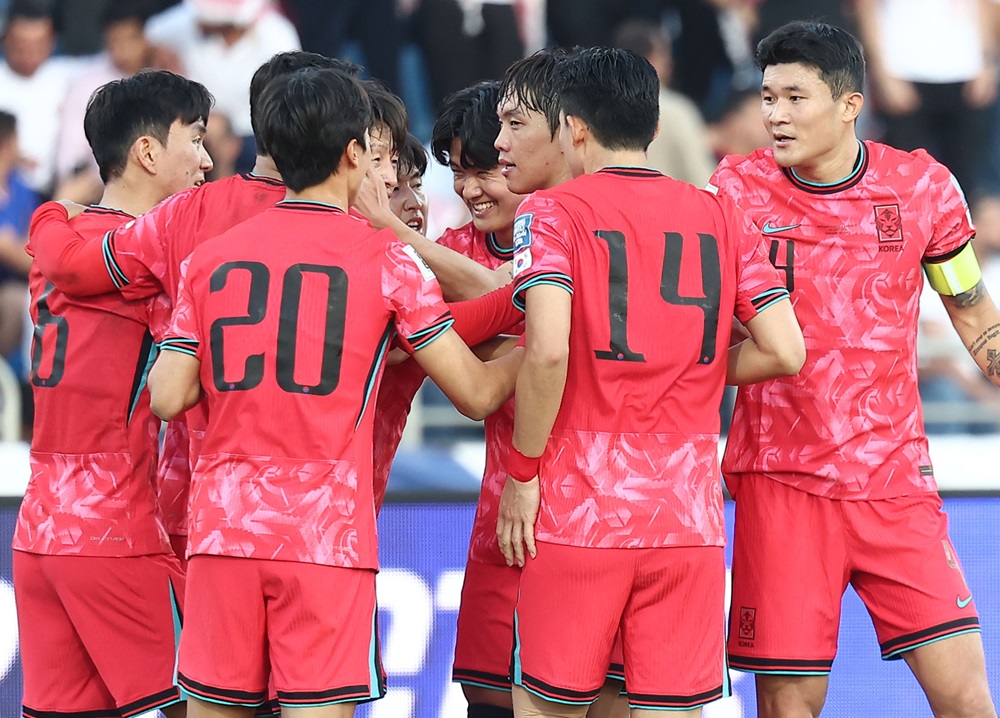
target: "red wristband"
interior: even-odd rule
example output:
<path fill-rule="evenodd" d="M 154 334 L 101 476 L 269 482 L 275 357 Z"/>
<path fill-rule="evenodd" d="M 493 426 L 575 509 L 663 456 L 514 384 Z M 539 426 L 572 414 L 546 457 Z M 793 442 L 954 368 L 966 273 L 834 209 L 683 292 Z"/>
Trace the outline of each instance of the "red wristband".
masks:
<path fill-rule="evenodd" d="M 540 457 L 527 457 L 515 448 L 512 445 L 508 459 L 508 474 L 515 480 L 521 482 L 527 482 L 535 478 L 538 474 Z"/>

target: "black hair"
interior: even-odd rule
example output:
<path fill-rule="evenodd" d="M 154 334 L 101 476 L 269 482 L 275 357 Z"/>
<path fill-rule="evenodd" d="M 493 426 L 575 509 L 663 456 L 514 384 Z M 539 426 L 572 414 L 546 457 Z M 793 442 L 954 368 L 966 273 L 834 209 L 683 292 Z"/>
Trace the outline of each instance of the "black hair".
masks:
<path fill-rule="evenodd" d="M 268 85 L 259 101 L 259 125 L 261 137 L 287 187 L 295 192 L 320 184 L 336 172 L 351 140 L 356 140 L 366 150 L 366 133 L 372 124 L 372 110 L 368 95 L 359 80 L 351 74 L 335 69 L 308 68 L 301 70 Z"/>
<path fill-rule="evenodd" d="M 363 81 L 363 85 L 367 92 L 370 100 L 373 114 L 373 125 L 383 124 L 389 129 L 394 153 L 398 153 L 404 144 L 408 133 L 408 119 L 405 107 L 401 99 L 389 90 L 387 86 L 380 80 L 372 78 Z"/>
<path fill-rule="evenodd" d="M 558 66 L 571 55 L 567 50 L 560 48 L 542 49 L 512 64 L 505 72 L 500 85 L 499 96 L 503 102 L 510 98 L 516 107 L 543 114 L 547 120 L 552 138 L 555 137 L 559 124 L 559 103 L 556 88 Z"/>
<path fill-rule="evenodd" d="M 500 95 L 500 84 L 495 81 L 483 81 L 452 93 L 444 99 L 432 131 L 431 150 L 436 161 L 446 166 L 453 162 L 467 169 L 471 168 L 490 170 L 499 165 L 499 154 L 494 144 L 500 129 L 497 107 Z M 461 142 L 461 157 L 450 157 L 452 142 L 455 138 Z"/>
<path fill-rule="evenodd" d="M 821 80 L 830 88 L 832 96 L 836 99 L 848 92 L 862 92 L 865 73 L 865 62 L 863 50 L 858 40 L 844 29 L 824 23 L 804 21 L 789 22 L 776 29 L 758 43 L 755 55 L 755 62 L 760 71 L 771 65 L 800 63 L 817 69 Z"/>
<path fill-rule="evenodd" d="M 52 0 L 11 0 L 7 11 L 5 27 L 11 23 L 15 19 L 38 20 L 46 19 L 52 21 L 55 26 L 54 13 L 54 8 Z"/>
<path fill-rule="evenodd" d="M 106 8 L 101 17 L 101 27 L 106 30 L 116 24 L 128 21 L 134 21 L 142 25 L 159 9 L 152 0 L 115 0 L 108 3 Z"/>
<path fill-rule="evenodd" d="M 11 113 L 1 110 L 0 111 L 0 143 L 6 142 L 9 138 L 15 134 L 17 129 L 17 125 L 16 116 Z"/>
<path fill-rule="evenodd" d="M 151 136 L 163 145 L 167 144 L 171 126 L 176 120 L 186 125 L 200 120 L 207 121 L 214 100 L 208 90 L 201 84 L 166 70 L 146 70 L 130 77 L 110 82 L 97 89 L 89 99 L 84 120 L 85 134 L 99 168 L 101 178 L 105 183 L 120 176 L 126 169 L 130 148 L 140 136 Z"/>
<path fill-rule="evenodd" d="M 586 123 L 597 141 L 605 148 L 616 150 L 646 150 L 655 135 L 659 113 L 659 81 L 655 70 L 647 60 L 633 51 L 617 48 L 593 47 L 579 51 L 560 64 L 558 87 L 561 111 L 566 115 L 577 117 Z"/>
<path fill-rule="evenodd" d="M 418 138 L 412 134 L 408 134 L 399 152 L 399 158 L 398 173 L 400 177 L 407 176 L 422 177 L 426 172 L 428 161 L 426 150 Z"/>
<path fill-rule="evenodd" d="M 336 69 L 353 76 L 360 74 L 362 68 L 353 62 L 329 57 L 316 53 L 300 51 L 288 51 L 275 54 L 255 71 L 250 84 L 250 112 L 251 124 L 256 146 L 256 155 L 265 156 L 269 153 L 260 136 L 257 119 L 259 100 L 266 87 L 276 78 L 285 76 L 306 68 L 327 69 Z"/>

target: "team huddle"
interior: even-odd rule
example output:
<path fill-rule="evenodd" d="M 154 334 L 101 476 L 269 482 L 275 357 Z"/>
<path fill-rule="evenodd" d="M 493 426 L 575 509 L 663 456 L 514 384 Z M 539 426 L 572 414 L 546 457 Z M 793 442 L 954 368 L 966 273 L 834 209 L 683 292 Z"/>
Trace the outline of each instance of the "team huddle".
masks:
<path fill-rule="evenodd" d="M 485 420 L 486 462 L 461 597 L 453 675 L 466 694 L 469 718 L 693 715 L 729 693 L 728 667 L 755 673 L 759 716 L 819 716 L 836 650 L 842 596 L 851 584 L 869 609 L 884 659 L 906 659 L 937 716 L 994 716 L 975 606 L 948 537 L 917 395 L 915 337 L 924 274 L 984 375 L 1000 386 L 1000 315 L 986 291 L 971 243 L 975 232 L 962 192 L 948 170 L 929 156 L 856 139 L 865 61 L 856 38 L 831 25 L 792 22 L 760 41 L 762 116 L 773 147 L 724 159 L 704 190 L 646 168 L 646 149 L 658 131 L 658 78 L 646 59 L 621 49 L 544 50 L 514 64 L 500 81 L 482 81 L 445 98 L 433 129 L 430 154 L 448 168 L 473 219 L 431 241 L 421 180 L 428 162 L 400 100 L 349 62 L 304 52 L 279 53 L 256 71 L 249 91 L 257 163 L 252 173 L 204 183 L 213 162 L 201 143 L 213 100 L 203 86 L 168 72 L 146 72 L 100 87 L 88 105 L 84 127 L 106 188 L 98 206 L 46 203 L 34 215 L 31 234 L 32 387 L 37 404 L 30 477 L 14 539 L 14 574 L 24 678 L 24 717 L 125 718 L 158 708 L 168 717 L 345 716 L 387 691 L 378 649 L 376 521 L 412 400 L 428 375 L 466 416 Z M 726 626 L 722 480 L 736 503 L 731 610 Z M 721 398 L 726 384 L 740 386 L 723 462 L 718 461 Z"/>

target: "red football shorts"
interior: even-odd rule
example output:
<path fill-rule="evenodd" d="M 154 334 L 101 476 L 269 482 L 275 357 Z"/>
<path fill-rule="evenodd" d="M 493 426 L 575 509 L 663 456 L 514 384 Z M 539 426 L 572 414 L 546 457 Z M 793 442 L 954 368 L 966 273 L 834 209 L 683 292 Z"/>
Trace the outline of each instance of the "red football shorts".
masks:
<path fill-rule="evenodd" d="M 183 689 L 197 699 L 234 706 L 260 706 L 267 698 L 268 676 L 272 676 L 280 705 L 290 707 L 311 707 L 381 698 L 385 688 L 378 648 L 374 571 L 304 563 L 202 555 L 195 555 L 189 560 L 186 626 L 181 640 L 178 681 Z"/>
<path fill-rule="evenodd" d="M 133 557 L 99 557 L 35 554 L 13 551 L 13 569 L 24 688 L 24 716 L 86 715 L 101 718 L 131 717 L 181 701 L 174 674 L 185 580 L 174 555 L 164 554 Z"/>
<path fill-rule="evenodd" d="M 724 635 L 725 569 L 723 547 L 677 547 L 646 549 L 595 549 L 539 542 L 536 559 L 529 559 L 522 571 L 516 614 L 513 683 L 545 699 L 568 704 L 589 704 L 597 698 L 607 676 L 617 632 L 621 631 L 625 679 L 630 707 L 640 709 L 692 709 L 730 694 L 725 666 Z"/>
<path fill-rule="evenodd" d="M 817 675 L 828 674 L 836 653 L 843 594 L 850 583 L 871 614 L 884 659 L 897 659 L 906 651 L 943 638 L 979 630 L 978 616 L 948 534 L 948 523 L 938 494 L 928 493 L 872 501 L 840 501 L 812 495 L 758 475 L 741 475 L 737 490 L 730 624 L 728 647 L 730 666 L 748 672 Z"/>
<path fill-rule="evenodd" d="M 521 568 L 470 561 L 466 566 L 458 617 L 453 680 L 459 683 L 499 690 L 510 691 L 510 670 L 513 645 L 513 623 Z"/>

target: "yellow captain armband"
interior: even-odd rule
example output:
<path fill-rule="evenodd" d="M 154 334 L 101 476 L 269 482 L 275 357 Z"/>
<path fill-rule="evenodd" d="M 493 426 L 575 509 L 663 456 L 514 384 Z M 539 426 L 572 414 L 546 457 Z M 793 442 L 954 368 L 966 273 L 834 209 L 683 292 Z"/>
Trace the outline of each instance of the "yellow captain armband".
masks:
<path fill-rule="evenodd" d="M 924 262 L 923 267 L 927 276 L 930 286 L 941 295 L 956 296 L 970 290 L 976 286 L 982 278 L 982 273 L 971 242 L 966 243 L 958 253 L 944 261 L 936 262 Z"/>

